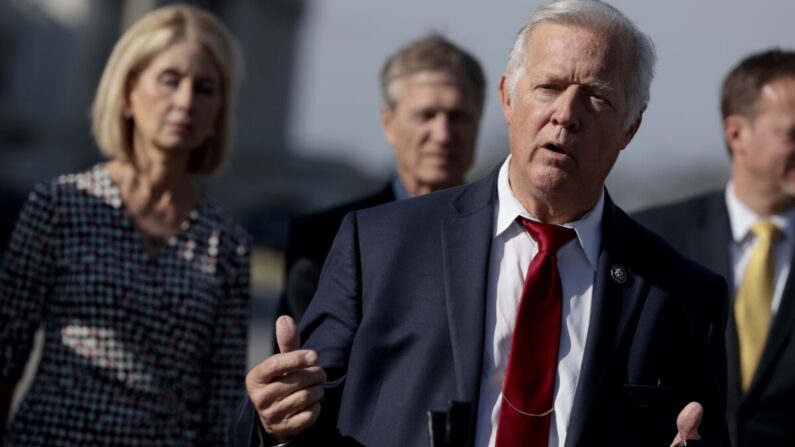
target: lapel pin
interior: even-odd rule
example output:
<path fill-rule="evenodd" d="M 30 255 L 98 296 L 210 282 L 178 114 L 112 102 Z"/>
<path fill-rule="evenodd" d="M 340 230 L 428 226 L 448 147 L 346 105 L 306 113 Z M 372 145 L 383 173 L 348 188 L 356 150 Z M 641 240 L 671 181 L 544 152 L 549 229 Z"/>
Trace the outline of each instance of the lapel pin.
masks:
<path fill-rule="evenodd" d="M 626 270 L 623 266 L 615 265 L 611 267 L 610 274 L 611 278 L 618 284 L 624 284 L 627 280 L 627 275 Z"/>

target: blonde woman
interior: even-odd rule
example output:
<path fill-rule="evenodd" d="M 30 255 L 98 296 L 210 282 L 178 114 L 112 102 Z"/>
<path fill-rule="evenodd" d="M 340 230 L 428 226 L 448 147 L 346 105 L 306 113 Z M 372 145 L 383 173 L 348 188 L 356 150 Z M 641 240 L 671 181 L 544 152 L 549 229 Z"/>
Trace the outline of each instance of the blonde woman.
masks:
<path fill-rule="evenodd" d="M 198 191 L 193 177 L 214 174 L 221 168 L 229 148 L 234 101 L 241 72 L 240 55 L 231 35 L 215 17 L 194 7 L 179 5 L 156 9 L 131 27 L 115 46 L 103 74 L 92 108 L 93 131 L 97 144 L 110 161 L 35 187 L 18 219 L 0 274 L 0 375 L 3 412 L 30 351 L 32 336 L 41 322 L 45 323 L 45 344 L 36 376 L 5 436 L 5 445 L 222 445 L 227 418 L 243 391 L 249 296 L 249 238 L 245 231 Z"/>

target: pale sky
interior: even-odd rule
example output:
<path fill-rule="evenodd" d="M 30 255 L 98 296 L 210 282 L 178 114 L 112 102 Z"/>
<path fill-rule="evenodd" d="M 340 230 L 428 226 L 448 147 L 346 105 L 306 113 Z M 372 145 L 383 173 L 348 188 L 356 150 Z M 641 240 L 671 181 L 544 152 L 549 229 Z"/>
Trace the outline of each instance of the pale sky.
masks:
<path fill-rule="evenodd" d="M 308 3 L 299 41 L 299 52 L 293 87 L 289 140 L 302 156 L 329 158 L 342 157 L 367 170 L 388 173 L 394 163 L 391 150 L 384 141 L 379 122 L 380 95 L 377 76 L 386 56 L 408 41 L 435 30 L 470 51 L 482 62 L 487 78 L 487 99 L 479 137 L 477 170 L 482 171 L 507 153 L 507 131 L 498 102 L 495 88 L 514 37 L 525 20 L 541 2 L 510 0 L 402 0 L 398 2 L 363 0 L 320 0 Z M 719 180 L 705 181 L 712 185 L 718 184 L 730 167 L 723 142 L 719 114 L 719 85 L 727 71 L 747 54 L 771 47 L 795 48 L 792 20 L 795 15 L 795 2 L 787 0 L 678 0 L 658 1 L 620 0 L 610 2 L 636 23 L 656 44 L 658 63 L 649 106 L 638 134 L 621 156 L 607 184 L 617 202 L 629 208 L 691 193 L 693 188 L 675 181 L 669 192 L 635 197 L 627 190 L 641 191 L 671 180 L 671 174 L 685 171 L 694 173 L 717 172 Z"/>

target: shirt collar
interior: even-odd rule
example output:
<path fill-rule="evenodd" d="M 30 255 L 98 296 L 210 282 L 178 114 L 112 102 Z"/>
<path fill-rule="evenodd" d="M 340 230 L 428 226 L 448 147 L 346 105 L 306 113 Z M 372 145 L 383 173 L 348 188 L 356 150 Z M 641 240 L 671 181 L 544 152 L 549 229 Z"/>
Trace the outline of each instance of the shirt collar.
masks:
<path fill-rule="evenodd" d="M 729 181 L 726 186 L 725 192 L 725 196 L 733 240 L 737 243 L 742 242 L 748 235 L 753 224 L 763 218 L 740 201 L 736 194 L 733 181 Z M 791 239 L 795 236 L 795 207 L 784 213 L 770 216 L 766 218 L 776 225 L 784 234 L 786 238 Z"/>
<path fill-rule="evenodd" d="M 565 223 L 562 226 L 574 229 L 581 247 L 593 270 L 596 271 L 601 241 L 601 226 L 604 209 L 605 193 L 603 188 L 597 203 L 582 217 L 576 221 Z M 539 221 L 527 211 L 515 196 L 510 186 L 508 174 L 512 155 L 508 155 L 498 174 L 497 190 L 498 196 L 496 211 L 495 227 L 493 236 L 497 237 L 506 231 L 515 222 L 517 217 L 521 216 L 534 221 Z"/>

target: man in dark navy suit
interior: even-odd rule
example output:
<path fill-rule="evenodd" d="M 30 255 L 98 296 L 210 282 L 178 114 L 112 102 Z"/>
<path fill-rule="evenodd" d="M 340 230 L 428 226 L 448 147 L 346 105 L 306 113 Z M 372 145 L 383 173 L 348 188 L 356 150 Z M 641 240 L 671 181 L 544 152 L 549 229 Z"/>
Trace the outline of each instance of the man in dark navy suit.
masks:
<path fill-rule="evenodd" d="M 280 317 L 276 329 L 281 351 L 254 368 L 246 377 L 250 400 L 242 403 L 230 431 L 232 445 L 322 445 L 427 446 L 430 442 L 427 411 L 442 412 L 451 400 L 471 403 L 473 418 L 456 433 L 475 446 L 664 446 L 699 437 L 719 444 L 728 442 L 724 413 L 726 285 L 721 278 L 675 252 L 668 244 L 636 223 L 614 204 L 602 185 L 618 156 L 637 132 L 648 98 L 655 57 L 652 42 L 617 10 L 600 1 L 562 0 L 539 6 L 516 37 L 498 92 L 509 132 L 510 156 L 488 176 L 474 183 L 347 214 L 322 271 L 318 291 L 302 320 L 303 349 L 299 349 L 298 333 L 290 317 Z"/>
<path fill-rule="evenodd" d="M 394 151 L 396 162 L 396 174 L 387 185 L 375 194 L 314 214 L 295 219 L 291 225 L 285 259 L 285 282 L 279 314 L 291 316 L 299 321 L 316 290 L 321 269 L 343 217 L 349 212 L 462 184 L 466 172 L 472 164 L 484 98 L 485 79 L 480 64 L 472 55 L 439 35 L 431 35 L 412 42 L 399 50 L 386 61 L 381 73 L 381 84 L 383 99 L 381 114 L 385 138 Z"/>
<path fill-rule="evenodd" d="M 726 278 L 734 293 L 726 335 L 728 366 L 727 418 L 733 447 L 795 446 L 795 289 L 795 281 L 791 272 L 795 242 L 795 51 L 771 50 L 749 56 L 730 72 L 723 84 L 721 108 L 724 122 L 724 136 L 733 162 L 732 177 L 725 188 L 674 204 L 667 205 L 639 213 L 637 219 L 663 236 L 683 253 Z M 768 285 L 745 296 L 745 291 L 752 287 L 747 279 L 755 277 L 752 259 L 757 252 L 768 266 Z M 774 233 L 770 244 L 763 243 L 767 236 L 757 234 L 765 225 Z"/>

